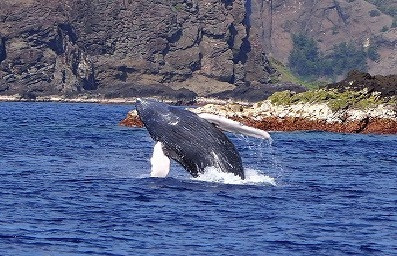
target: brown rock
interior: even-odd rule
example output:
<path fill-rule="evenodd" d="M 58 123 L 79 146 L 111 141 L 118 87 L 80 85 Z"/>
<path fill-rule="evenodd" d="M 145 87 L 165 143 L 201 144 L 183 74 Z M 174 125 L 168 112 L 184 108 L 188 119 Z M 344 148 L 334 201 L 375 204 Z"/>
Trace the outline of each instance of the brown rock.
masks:
<path fill-rule="evenodd" d="M 377 119 L 373 120 L 370 120 L 370 121 L 366 127 L 361 131 L 364 133 L 370 133 L 389 134 L 397 134 L 397 122 L 392 120 L 382 119 Z"/>
<path fill-rule="evenodd" d="M 234 118 L 234 120 L 241 122 L 249 126 L 268 131 L 323 131 L 345 133 L 365 133 L 388 134 L 397 134 L 397 121 L 386 119 L 376 119 L 339 123 L 328 123 L 324 121 L 317 121 L 301 118 L 285 118 L 269 117 L 260 121 L 256 121 L 250 118 Z"/>
<path fill-rule="evenodd" d="M 334 122 L 328 122 L 324 120 L 311 120 L 306 118 L 292 117 L 286 117 L 282 118 L 276 117 L 267 117 L 263 118 L 259 121 L 249 116 L 240 117 L 236 116 L 233 116 L 228 118 L 230 118 L 246 125 L 267 131 L 323 131 L 343 133 L 364 133 L 387 134 L 397 134 L 397 121 L 395 120 L 383 118 L 365 118 L 361 120 L 354 121 Z M 131 127 L 142 127 L 144 126 L 136 111 L 130 111 L 125 119 L 120 122 L 120 125 Z M 215 114 L 224 111 L 237 113 L 243 111 L 242 106 L 237 104 L 232 105 L 222 106 L 218 105 L 213 109 Z"/>
<path fill-rule="evenodd" d="M 144 127 L 144 125 L 139 116 L 140 115 L 137 115 L 136 111 L 132 111 L 128 113 L 127 117 L 120 122 L 119 125 L 129 127 L 136 127 L 140 128 Z"/>

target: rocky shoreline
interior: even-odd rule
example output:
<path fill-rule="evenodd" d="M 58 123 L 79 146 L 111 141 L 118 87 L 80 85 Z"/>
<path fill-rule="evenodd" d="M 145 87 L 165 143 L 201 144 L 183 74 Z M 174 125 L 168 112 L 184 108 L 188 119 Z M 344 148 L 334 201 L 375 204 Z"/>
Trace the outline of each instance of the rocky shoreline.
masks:
<path fill-rule="evenodd" d="M 63 96 L 57 95 L 43 96 L 39 96 L 31 98 L 22 96 L 19 93 L 14 95 L 0 95 L 0 102 L 48 102 L 71 103 L 87 103 L 110 104 L 135 104 L 137 97 L 130 97 L 108 98 L 92 95 L 83 95 L 72 97 Z M 229 104 L 232 102 L 237 102 L 242 105 L 250 105 L 251 103 L 242 101 L 226 100 L 214 98 L 202 97 L 197 97 L 193 99 L 178 99 L 170 97 L 165 97 L 153 96 L 149 98 L 156 99 L 163 102 L 170 103 L 176 105 L 189 105 L 202 106 L 208 104 L 216 104 L 220 105 Z"/>
<path fill-rule="evenodd" d="M 88 103 L 111 104 L 134 104 L 137 98 L 114 98 L 108 99 L 97 97 L 82 96 L 80 97 L 68 97 L 53 95 L 55 96 L 41 96 L 33 98 L 26 98 L 19 95 L 13 95 L 9 96 L 0 96 L 0 102 L 48 102 L 71 103 Z"/>
<path fill-rule="evenodd" d="M 325 102 L 316 103 L 310 102 L 302 102 L 286 105 L 282 105 L 272 102 L 272 98 L 254 104 L 247 102 L 235 102 L 231 100 L 224 100 L 200 97 L 195 99 L 194 104 L 198 108 L 188 108 L 192 111 L 198 113 L 209 113 L 227 117 L 253 127 L 268 131 L 323 131 L 345 133 L 388 134 L 397 134 L 397 105 L 393 103 L 390 104 L 386 103 L 360 108 L 350 107 L 334 110 Z M 118 104 L 134 104 L 137 97 L 125 98 L 105 98 L 93 95 L 82 95 L 74 98 L 59 96 L 47 96 L 33 98 L 23 97 L 19 94 L 10 96 L 0 96 L 0 102 L 46 102 L 79 103 Z M 131 127 L 143 127 L 142 123 L 134 110 L 129 112 L 126 118 L 120 122 L 120 125 Z M 156 98 L 159 100 L 171 103 L 177 103 L 171 99 Z"/>
<path fill-rule="evenodd" d="M 345 133 L 397 134 L 397 107 L 392 104 L 381 104 L 375 107 L 371 107 L 364 109 L 359 109 L 351 108 L 334 111 L 325 103 L 314 104 L 306 103 L 300 103 L 287 106 L 281 106 L 273 104 L 269 99 L 252 105 L 233 104 L 235 103 L 223 104 L 208 104 L 198 108 L 190 108 L 190 110 L 196 113 L 209 113 L 223 116 L 240 122 L 253 127 L 268 131 L 323 131 Z M 142 123 L 137 115 L 136 111 L 130 111 L 125 119 L 120 122 L 120 125 L 132 127 L 143 127 Z"/>

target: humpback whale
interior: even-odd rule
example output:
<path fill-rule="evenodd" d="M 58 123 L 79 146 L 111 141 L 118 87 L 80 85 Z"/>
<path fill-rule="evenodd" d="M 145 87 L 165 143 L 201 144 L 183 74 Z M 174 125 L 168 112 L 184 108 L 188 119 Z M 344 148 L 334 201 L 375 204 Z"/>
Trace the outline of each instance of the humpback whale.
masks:
<path fill-rule="evenodd" d="M 245 126 L 235 121 L 230 120 L 226 118 L 210 114 L 197 114 L 179 107 L 172 106 L 152 99 L 137 99 L 136 104 L 136 109 L 141 119 L 155 143 L 153 154 L 151 161 L 151 177 L 164 177 L 168 175 L 170 168 L 170 159 L 174 160 L 183 166 L 194 178 L 205 172 L 206 167 L 214 167 L 224 172 L 232 173 L 244 179 L 245 177 L 243 169 L 241 157 L 234 145 L 222 131 L 226 131 L 237 132 L 254 137 L 266 139 L 270 138 L 269 134 L 264 131 L 250 127 Z"/>

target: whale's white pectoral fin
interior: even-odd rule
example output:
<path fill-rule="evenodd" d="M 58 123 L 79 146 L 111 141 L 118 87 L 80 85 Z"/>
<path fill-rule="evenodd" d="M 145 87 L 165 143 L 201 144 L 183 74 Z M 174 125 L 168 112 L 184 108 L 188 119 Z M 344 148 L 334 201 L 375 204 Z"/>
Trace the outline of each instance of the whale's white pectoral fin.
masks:
<path fill-rule="evenodd" d="M 151 159 L 150 158 L 151 166 L 151 172 L 150 176 L 153 177 L 166 177 L 168 174 L 170 170 L 170 159 L 166 156 L 165 155 L 162 148 L 162 144 L 161 142 L 157 142 L 154 147 L 153 155 Z"/>
<path fill-rule="evenodd" d="M 258 129 L 244 125 L 236 121 L 220 116 L 212 114 L 205 113 L 201 113 L 197 115 L 199 116 L 199 117 L 204 119 L 213 124 L 222 130 L 231 132 L 236 133 L 241 133 L 241 134 L 253 137 L 265 139 L 269 139 L 271 138 L 268 132 Z"/>

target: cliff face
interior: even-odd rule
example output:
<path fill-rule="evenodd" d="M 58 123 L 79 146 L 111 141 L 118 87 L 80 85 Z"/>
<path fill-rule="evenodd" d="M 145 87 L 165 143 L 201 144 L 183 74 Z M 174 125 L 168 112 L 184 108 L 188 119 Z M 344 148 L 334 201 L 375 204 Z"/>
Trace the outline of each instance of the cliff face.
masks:
<path fill-rule="evenodd" d="M 105 95 L 111 97 L 161 94 L 187 94 L 180 88 L 187 88 L 202 95 L 207 95 L 235 89 L 235 85 L 254 85 L 258 88 L 269 81 L 270 76 L 274 71 L 269 64 L 268 55 L 286 63 L 292 46 L 291 36 L 295 33 L 305 33 L 317 40 L 322 51 L 327 52 L 339 43 L 351 41 L 365 48 L 376 44 L 381 58 L 369 64 L 371 74 L 397 74 L 397 28 L 391 28 L 392 17 L 379 13 L 375 15 L 369 14 L 377 8 L 365 0 L 269 0 L 111 0 L 57 0 L 0 0 L 0 94 L 65 95 L 86 92 Z"/>
<path fill-rule="evenodd" d="M 0 94 L 15 93 L 58 94 L 95 88 L 94 67 L 83 47 L 78 45 L 78 37 L 68 20 L 66 7 L 62 2 L 21 0 L 15 1 L 2 0 L 0 4 L 0 34 L 2 43 L 1 48 L 2 55 L 0 65 Z"/>
<path fill-rule="evenodd" d="M 374 75 L 378 74 L 385 75 L 397 73 L 397 56 L 395 53 L 397 49 L 397 28 L 392 28 L 393 18 L 380 12 L 375 5 L 373 5 L 364 0 L 270 0 L 259 6 L 257 12 L 259 12 L 262 18 L 256 20 L 257 24 L 251 25 L 261 29 L 266 52 L 273 57 L 285 63 L 288 63 L 288 57 L 292 47 L 292 34 L 303 33 L 315 39 L 323 52 L 328 52 L 336 45 L 343 42 L 354 42 L 357 47 L 362 47 L 367 48 L 374 45 L 378 50 L 380 57 L 378 61 L 369 63 L 369 72 Z M 389 1 L 391 6 L 397 8 L 397 1 Z"/>
<path fill-rule="evenodd" d="M 263 47 L 250 33 L 248 8 L 251 1 L 239 0 L 147 0 L 143 1 L 119 0 L 62 0 L 58 1 L 42 0 L 1 0 L 0 8 L 0 94 L 10 94 L 28 92 L 36 94 L 68 94 L 87 91 L 97 92 L 111 96 L 134 96 L 143 90 L 161 93 L 165 86 L 177 88 L 176 84 L 183 82 L 189 88 L 189 81 L 204 79 L 210 84 L 215 81 L 222 84 L 226 88 L 231 85 L 266 83 L 271 71 Z M 199 91 L 204 84 L 197 84 L 189 89 Z"/>

